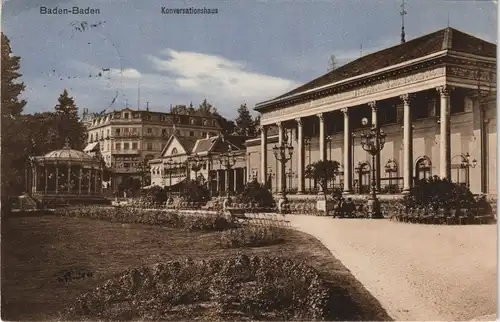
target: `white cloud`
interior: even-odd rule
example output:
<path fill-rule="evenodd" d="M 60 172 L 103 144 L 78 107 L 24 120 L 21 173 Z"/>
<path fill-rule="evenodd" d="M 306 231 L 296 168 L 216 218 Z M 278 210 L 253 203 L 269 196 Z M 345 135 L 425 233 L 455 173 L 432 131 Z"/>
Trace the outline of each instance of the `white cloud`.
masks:
<path fill-rule="evenodd" d="M 167 49 L 161 52 L 161 58 L 154 56 L 147 56 L 148 61 L 151 65 L 153 72 L 140 72 L 137 68 L 111 69 L 105 77 L 89 79 L 88 75 L 99 73 L 102 69 L 84 62 L 71 61 L 64 64 L 68 69 L 76 71 L 81 77 L 61 82 L 54 78 L 40 77 L 30 83 L 33 92 L 44 92 L 44 97 L 54 103 L 65 86 L 74 97 L 79 107 L 87 107 L 93 111 L 100 111 L 108 107 L 118 91 L 119 96 L 111 107 L 115 109 L 123 108 L 126 102 L 133 108 L 137 107 L 139 82 L 141 97 L 141 109 L 149 101 L 151 109 L 160 110 L 172 105 L 192 103 L 196 105 L 206 98 L 224 115 L 228 117 L 234 117 L 240 104 L 246 103 L 251 110 L 256 103 L 278 96 L 298 86 L 297 82 L 247 70 L 244 62 L 232 61 L 222 57 L 192 52 L 184 52 Z M 52 103 L 45 110 L 52 108 Z"/>

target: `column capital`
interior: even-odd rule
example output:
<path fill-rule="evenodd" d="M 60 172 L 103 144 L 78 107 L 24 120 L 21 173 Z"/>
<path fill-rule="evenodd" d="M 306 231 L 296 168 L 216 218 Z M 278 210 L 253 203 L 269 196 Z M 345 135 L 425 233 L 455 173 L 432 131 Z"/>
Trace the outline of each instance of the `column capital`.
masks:
<path fill-rule="evenodd" d="M 377 101 L 371 101 L 367 103 L 370 108 L 371 106 L 372 111 L 377 109 Z"/>
<path fill-rule="evenodd" d="M 454 88 L 451 86 L 443 85 L 445 86 L 440 86 L 436 87 L 436 89 L 439 93 L 441 97 L 447 97 L 449 96 L 451 92 Z"/>
<path fill-rule="evenodd" d="M 324 113 L 319 113 L 315 115 L 319 118 L 320 122 L 324 121 Z"/>
<path fill-rule="evenodd" d="M 346 108 L 341 108 L 340 110 L 345 116 L 349 114 L 349 110 L 346 106 Z"/>
<path fill-rule="evenodd" d="M 259 126 L 258 124 L 258 129 L 260 132 L 264 132 L 265 133 L 267 129 L 267 126 L 265 125 L 260 124 Z"/>
<path fill-rule="evenodd" d="M 413 93 L 406 93 L 401 95 L 400 94 L 400 98 L 402 102 L 406 105 L 410 104 L 410 103 L 415 96 Z"/>
<path fill-rule="evenodd" d="M 303 124 L 303 118 L 299 117 L 298 117 L 294 119 L 296 120 L 294 121 L 296 121 L 298 126 L 302 126 Z"/>
<path fill-rule="evenodd" d="M 283 128 L 283 123 L 280 121 L 276 123 L 276 124 L 279 129 Z"/>

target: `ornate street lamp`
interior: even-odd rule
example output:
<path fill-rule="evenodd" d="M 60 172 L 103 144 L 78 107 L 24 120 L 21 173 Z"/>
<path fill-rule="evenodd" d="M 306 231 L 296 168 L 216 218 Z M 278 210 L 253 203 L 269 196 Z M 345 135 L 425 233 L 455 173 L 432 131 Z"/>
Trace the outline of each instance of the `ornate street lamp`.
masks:
<path fill-rule="evenodd" d="M 306 137 L 305 139 L 304 137 L 304 145 L 307 146 L 308 150 L 308 165 L 306 167 L 310 166 L 312 164 L 311 159 L 311 139 L 310 137 Z M 313 190 L 312 189 L 311 184 L 311 178 L 309 178 L 309 191 Z"/>
<path fill-rule="evenodd" d="M 195 180 L 198 181 L 198 171 L 200 171 L 202 167 L 201 159 L 196 153 L 195 155 L 189 158 L 188 159 L 191 165 L 191 170 L 195 172 Z"/>
<path fill-rule="evenodd" d="M 229 184 L 229 177 L 230 169 L 234 166 L 236 162 L 236 158 L 235 154 L 232 150 L 230 144 L 228 147 L 228 151 L 220 155 L 220 159 L 221 165 L 225 167 L 226 169 L 225 183 L 226 187 L 226 198 L 228 205 L 231 202 Z"/>
<path fill-rule="evenodd" d="M 470 168 L 475 168 L 477 165 L 477 160 L 475 159 L 473 159 L 471 163 L 470 159 L 470 155 L 468 152 L 464 155 L 466 156 L 462 155 L 462 157 L 461 168 L 465 169 L 466 173 L 466 183 L 468 190 L 470 187 Z"/>
<path fill-rule="evenodd" d="M 383 130 L 379 129 L 373 125 L 372 128 L 367 132 L 361 134 L 361 140 L 362 148 L 372 156 L 372 165 L 376 164 L 375 163 L 375 158 L 380 152 L 384 147 L 386 135 Z M 371 218 L 383 218 L 380 209 L 380 204 L 376 194 L 376 175 L 375 168 L 377 167 L 371 166 L 372 173 L 371 194 L 367 204 L 369 214 Z M 364 125 L 368 124 L 368 119 L 363 117 L 362 122 L 363 126 Z"/>
<path fill-rule="evenodd" d="M 284 214 L 289 212 L 289 208 L 288 201 L 286 197 L 286 174 L 285 176 L 286 168 L 286 163 L 292 158 L 293 152 L 293 146 L 287 143 L 286 144 L 287 140 L 285 139 L 280 146 L 273 146 L 273 153 L 277 161 L 281 162 L 281 169 L 280 173 L 281 177 L 281 186 L 280 199 L 278 203 L 278 209 L 280 213 Z"/>
<path fill-rule="evenodd" d="M 286 175 L 287 175 L 288 179 L 289 179 L 288 188 L 290 190 L 292 186 L 292 182 L 294 177 L 296 177 L 295 171 L 294 173 L 291 168 L 290 168 Z"/>

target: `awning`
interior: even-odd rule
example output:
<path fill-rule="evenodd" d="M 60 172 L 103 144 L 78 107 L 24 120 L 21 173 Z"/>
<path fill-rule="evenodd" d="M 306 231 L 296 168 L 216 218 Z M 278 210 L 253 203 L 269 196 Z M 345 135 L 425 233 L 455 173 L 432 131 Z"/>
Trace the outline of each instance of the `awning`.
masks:
<path fill-rule="evenodd" d="M 99 142 L 92 142 L 94 143 L 89 143 L 84 149 L 83 151 L 86 152 L 90 152 L 95 151 L 99 144 Z"/>

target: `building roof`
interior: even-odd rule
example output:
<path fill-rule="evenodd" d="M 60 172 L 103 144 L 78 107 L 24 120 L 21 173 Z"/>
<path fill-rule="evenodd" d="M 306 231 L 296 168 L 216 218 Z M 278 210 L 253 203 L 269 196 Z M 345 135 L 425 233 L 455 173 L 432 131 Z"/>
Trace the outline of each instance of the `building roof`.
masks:
<path fill-rule="evenodd" d="M 63 161 L 79 163 L 98 163 L 98 161 L 91 156 L 84 152 L 72 149 L 67 141 L 65 145 L 62 149 L 55 150 L 47 153 L 41 157 L 36 157 L 37 160 L 50 161 Z"/>
<path fill-rule="evenodd" d="M 221 135 L 198 140 L 192 153 L 200 154 L 211 153 L 220 153 L 227 152 L 230 145 L 233 151 L 238 150 L 246 150 L 245 142 L 248 138 L 247 136 L 231 135 Z"/>
<path fill-rule="evenodd" d="M 496 45 L 460 31 L 453 28 L 448 27 L 395 46 L 361 57 L 311 81 L 270 101 L 279 99 L 347 79 L 353 77 L 358 76 L 391 66 L 415 59 L 421 58 L 443 50 L 452 50 L 460 52 L 494 58 L 496 57 Z M 256 111 L 260 108 L 258 105 L 266 103 L 257 104 Z"/>
<path fill-rule="evenodd" d="M 179 142 L 184 148 L 187 153 L 191 153 L 192 152 L 197 140 L 197 138 L 193 137 L 188 137 L 173 135 Z"/>

